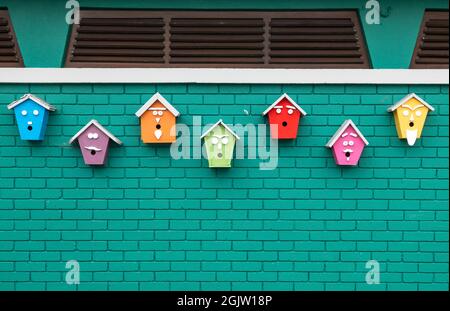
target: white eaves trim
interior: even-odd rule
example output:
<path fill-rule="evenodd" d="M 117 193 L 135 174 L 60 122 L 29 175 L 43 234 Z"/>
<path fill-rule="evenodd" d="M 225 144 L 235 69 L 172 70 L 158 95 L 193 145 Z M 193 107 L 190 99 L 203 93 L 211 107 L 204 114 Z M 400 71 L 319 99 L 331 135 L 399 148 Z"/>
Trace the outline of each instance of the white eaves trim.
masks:
<path fill-rule="evenodd" d="M 220 119 L 217 123 L 210 127 L 201 137 L 201 139 L 205 138 L 210 132 L 218 126 L 221 125 L 234 136 L 238 140 L 240 140 L 240 137 L 224 123 L 222 119 Z"/>
<path fill-rule="evenodd" d="M 56 111 L 56 108 L 49 104 L 48 103 L 32 94 L 27 94 L 23 96 L 18 100 L 13 102 L 6 107 L 10 110 L 13 109 L 29 99 L 30 99 L 37 104 L 49 111 Z"/>
<path fill-rule="evenodd" d="M 204 84 L 211 83 L 234 84 L 449 84 L 449 69 L 443 69 L 233 69 L 199 68 L 192 69 L 188 68 L 140 68 L 136 69 L 108 68 L 1 68 L 0 73 L 0 83 L 67 83 L 71 84 L 78 83 L 119 83 L 123 84 L 140 83 L 200 83 Z"/>
<path fill-rule="evenodd" d="M 97 120 L 92 120 L 86 124 L 78 133 L 73 136 L 69 142 L 69 144 L 72 144 L 86 129 L 92 125 L 96 126 L 96 127 L 106 135 L 112 140 L 119 145 L 123 145 L 122 141 L 121 141 L 102 126 Z"/>
<path fill-rule="evenodd" d="M 326 145 L 326 147 L 330 148 L 334 147 L 333 146 L 345 130 L 351 125 L 366 145 L 369 145 L 369 142 L 367 140 L 357 127 L 351 119 L 344 121 L 344 122 L 341 126 L 329 141 Z"/>
<path fill-rule="evenodd" d="M 278 99 L 269 107 L 263 112 L 263 116 L 264 116 L 282 101 L 283 99 L 287 99 L 292 105 L 298 109 L 303 116 L 306 116 L 307 114 L 289 95 L 285 93 Z"/>
<path fill-rule="evenodd" d="M 408 95 L 395 104 L 388 108 L 388 112 L 392 112 L 402 105 L 407 102 L 411 99 L 414 98 L 420 102 L 425 106 L 432 111 L 435 111 L 435 108 L 428 103 L 423 99 L 416 94 L 414 93 Z"/>
<path fill-rule="evenodd" d="M 157 93 L 150 98 L 136 113 L 135 115 L 140 118 L 146 111 L 148 111 L 155 102 L 158 101 L 163 105 L 176 117 L 180 115 L 179 111 L 172 106 L 158 91 Z"/>

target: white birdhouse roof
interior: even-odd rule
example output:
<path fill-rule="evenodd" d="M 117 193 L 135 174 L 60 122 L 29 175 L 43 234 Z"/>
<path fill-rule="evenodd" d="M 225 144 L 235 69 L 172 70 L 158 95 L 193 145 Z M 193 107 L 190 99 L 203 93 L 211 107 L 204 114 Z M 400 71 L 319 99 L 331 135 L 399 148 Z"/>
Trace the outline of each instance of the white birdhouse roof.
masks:
<path fill-rule="evenodd" d="M 359 136 L 364 142 L 367 145 L 369 145 L 369 143 L 366 138 L 362 134 L 352 120 L 346 120 L 337 131 L 329 141 L 326 145 L 326 147 L 330 148 L 334 147 L 333 146 L 346 129 L 350 126 L 352 126 Z"/>
<path fill-rule="evenodd" d="M 157 93 L 151 97 L 136 113 L 135 115 L 140 118 L 145 112 L 149 110 L 154 103 L 158 101 L 162 104 L 176 117 L 180 115 L 179 111 L 172 106 L 160 93 Z"/>
<path fill-rule="evenodd" d="M 120 145 L 124 144 L 118 138 L 113 135 L 107 130 L 96 120 L 92 120 L 86 124 L 78 133 L 73 136 L 69 142 L 69 144 L 71 144 L 82 134 L 92 125 L 96 126 L 96 127 L 106 135 L 112 140 L 119 145 Z"/>
<path fill-rule="evenodd" d="M 49 111 L 56 111 L 56 108 L 49 104 L 43 100 L 39 98 L 34 95 L 30 94 L 25 94 L 25 95 L 20 98 L 20 99 L 13 102 L 6 107 L 10 110 L 13 109 L 21 104 L 26 101 L 30 99 L 37 104 Z"/>
<path fill-rule="evenodd" d="M 268 113 L 283 100 L 286 99 L 296 108 L 298 109 L 303 116 L 306 116 L 307 114 L 289 95 L 285 93 L 278 99 L 269 107 L 263 112 L 263 116 L 264 116 Z"/>
<path fill-rule="evenodd" d="M 229 132 L 238 140 L 240 140 L 240 137 L 224 123 L 223 120 L 219 120 L 219 121 L 207 130 L 201 137 L 201 139 L 202 139 L 207 136 L 210 132 L 218 126 L 221 125 Z"/>
<path fill-rule="evenodd" d="M 429 104 L 415 93 L 413 93 L 408 95 L 395 104 L 391 106 L 388 108 L 388 112 L 392 112 L 394 111 L 402 105 L 414 98 L 415 99 L 422 103 L 425 106 L 432 111 L 435 111 L 435 108 Z"/>

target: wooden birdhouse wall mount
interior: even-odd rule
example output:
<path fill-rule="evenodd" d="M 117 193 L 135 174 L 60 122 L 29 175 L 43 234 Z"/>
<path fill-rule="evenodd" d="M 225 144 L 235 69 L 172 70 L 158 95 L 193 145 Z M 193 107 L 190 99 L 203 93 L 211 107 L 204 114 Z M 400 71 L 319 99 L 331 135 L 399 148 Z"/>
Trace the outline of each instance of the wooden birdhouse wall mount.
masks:
<path fill-rule="evenodd" d="M 334 157 L 336 164 L 343 166 L 357 166 L 361 156 L 364 149 L 369 143 L 353 122 L 352 120 L 346 120 L 337 131 L 329 141 L 326 145 L 326 147 L 332 149 Z"/>
<path fill-rule="evenodd" d="M 161 94 L 156 93 L 136 112 L 136 116 L 140 119 L 141 133 L 141 138 L 144 143 L 154 143 L 158 144 L 171 143 L 175 142 L 177 133 L 176 128 L 176 119 L 180 114 Z"/>
<path fill-rule="evenodd" d="M 207 130 L 200 138 L 205 140 L 205 148 L 206 148 L 209 165 L 210 168 L 230 168 L 233 157 L 234 150 L 237 140 L 240 140 L 240 137 L 233 131 L 221 120 L 220 120 Z"/>
<path fill-rule="evenodd" d="M 308 114 L 290 97 L 286 94 L 284 94 L 278 99 L 269 107 L 263 112 L 263 116 L 268 116 L 271 131 L 271 135 L 272 139 L 296 139 L 301 118 Z"/>
<path fill-rule="evenodd" d="M 413 146 L 415 144 L 416 140 L 421 138 L 422 133 L 425 123 L 429 111 L 435 111 L 434 107 L 433 107 L 417 95 L 413 93 L 407 96 L 392 106 L 388 108 L 388 112 L 394 113 L 396 128 L 399 139 L 406 139 L 409 146 Z"/>
<path fill-rule="evenodd" d="M 25 94 L 23 97 L 7 106 L 9 110 L 14 109 L 15 116 L 21 139 L 29 141 L 40 141 L 44 140 L 50 112 L 57 111 L 54 107 L 43 100 L 31 94 Z"/>
<path fill-rule="evenodd" d="M 107 130 L 96 120 L 92 120 L 81 129 L 78 133 L 73 136 L 69 142 L 71 144 L 77 141 L 81 150 L 85 164 L 95 166 L 100 166 L 105 164 L 105 161 L 108 155 L 111 140 L 118 145 L 122 145 L 121 141 Z"/>

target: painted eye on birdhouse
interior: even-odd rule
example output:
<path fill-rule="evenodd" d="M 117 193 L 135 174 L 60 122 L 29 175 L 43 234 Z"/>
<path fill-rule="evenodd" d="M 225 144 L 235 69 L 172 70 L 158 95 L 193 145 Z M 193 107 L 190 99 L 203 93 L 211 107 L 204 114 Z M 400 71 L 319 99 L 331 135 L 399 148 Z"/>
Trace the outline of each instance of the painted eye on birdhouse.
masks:
<path fill-rule="evenodd" d="M 98 133 L 89 133 L 88 136 L 89 139 L 94 140 L 98 139 L 99 137 Z"/>
<path fill-rule="evenodd" d="M 158 115 L 158 112 L 157 111 L 153 111 L 153 115 L 156 116 Z"/>
<path fill-rule="evenodd" d="M 405 117 L 409 116 L 409 111 L 408 110 L 404 110 L 403 113 L 403 114 Z"/>
<path fill-rule="evenodd" d="M 25 110 L 24 110 L 21 112 L 22 116 L 25 116 L 29 113 Z"/>
<path fill-rule="evenodd" d="M 34 116 L 38 116 L 39 115 L 39 111 L 38 110 L 34 110 L 33 113 Z"/>
<path fill-rule="evenodd" d="M 419 110 L 416 111 L 416 116 L 418 117 L 422 116 L 422 112 Z"/>
<path fill-rule="evenodd" d="M 163 111 L 159 111 L 158 114 L 159 116 L 163 116 L 164 112 Z"/>
<path fill-rule="evenodd" d="M 227 137 L 223 137 L 225 138 L 222 138 L 222 144 L 227 145 L 229 143 L 229 139 Z"/>
<path fill-rule="evenodd" d="M 217 145 L 219 143 L 219 139 L 217 137 L 213 137 L 211 140 L 211 142 L 213 145 Z"/>
<path fill-rule="evenodd" d="M 276 111 L 277 114 L 281 114 L 282 110 L 283 109 L 278 108 Z"/>
<path fill-rule="evenodd" d="M 351 146 L 354 146 L 354 141 L 349 141 L 349 143 L 347 143 Z"/>
<path fill-rule="evenodd" d="M 348 146 L 349 142 L 348 141 L 344 141 L 343 144 L 343 146 Z"/>
<path fill-rule="evenodd" d="M 295 112 L 294 111 L 293 109 L 289 109 L 288 112 L 289 115 L 291 115 Z"/>

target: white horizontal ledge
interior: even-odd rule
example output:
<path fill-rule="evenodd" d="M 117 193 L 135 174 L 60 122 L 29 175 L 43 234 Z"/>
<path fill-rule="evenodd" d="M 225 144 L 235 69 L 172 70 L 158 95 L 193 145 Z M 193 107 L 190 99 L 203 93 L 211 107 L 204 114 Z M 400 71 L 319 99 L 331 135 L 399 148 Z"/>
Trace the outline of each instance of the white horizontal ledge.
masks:
<path fill-rule="evenodd" d="M 123 83 L 127 84 L 136 83 L 199 83 L 203 84 L 212 83 L 235 84 L 449 84 L 449 70 L 445 69 L 329 69 L 209 69 L 186 69 L 164 68 L 140 69 L 100 68 L 6 68 L 0 70 L 0 83 L 69 83 L 73 84 L 82 83 Z"/>

